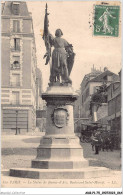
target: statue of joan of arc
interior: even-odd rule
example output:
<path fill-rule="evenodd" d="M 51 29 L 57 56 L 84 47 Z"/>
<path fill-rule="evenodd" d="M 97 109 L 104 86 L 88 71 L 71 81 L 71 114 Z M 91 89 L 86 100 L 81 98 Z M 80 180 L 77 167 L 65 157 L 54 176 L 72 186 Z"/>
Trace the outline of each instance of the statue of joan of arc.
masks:
<path fill-rule="evenodd" d="M 57 29 L 55 33 L 55 37 L 49 32 L 48 28 L 49 24 L 48 17 L 47 8 L 47 4 L 46 6 L 45 18 L 44 23 L 44 33 L 43 37 L 47 51 L 44 57 L 46 57 L 46 64 L 48 64 L 50 60 L 51 55 L 52 56 L 52 60 L 50 74 L 50 84 L 52 84 L 56 82 L 59 83 L 63 84 L 61 85 L 68 84 L 72 84 L 70 77 L 69 78 L 73 66 L 75 54 L 73 51 L 73 46 L 66 41 L 66 40 L 62 38 L 63 34 L 62 30 L 61 29 Z M 54 49 L 52 53 L 51 52 L 51 47 L 54 47 Z"/>

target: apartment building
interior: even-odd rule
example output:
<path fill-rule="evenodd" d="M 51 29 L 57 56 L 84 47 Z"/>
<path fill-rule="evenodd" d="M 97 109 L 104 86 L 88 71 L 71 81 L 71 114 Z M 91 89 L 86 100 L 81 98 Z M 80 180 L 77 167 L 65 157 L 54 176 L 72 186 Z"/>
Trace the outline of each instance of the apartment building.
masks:
<path fill-rule="evenodd" d="M 92 95 L 97 91 L 100 86 L 106 83 L 109 84 L 118 79 L 119 79 L 118 75 L 117 75 L 110 71 L 105 67 L 103 72 L 99 70 L 97 70 L 93 68 L 91 72 L 92 73 L 87 74 L 82 81 L 81 86 L 81 103 L 80 107 L 81 117 L 84 118 L 91 118 L 89 119 L 93 120 L 91 115 L 90 112 L 90 104 Z"/>
<path fill-rule="evenodd" d="M 1 113 L 2 131 L 5 132 L 9 131 L 12 132 L 16 132 L 16 127 L 22 132 L 26 132 L 35 130 L 36 124 L 36 103 L 37 105 L 36 96 L 36 71 L 37 67 L 36 52 L 35 40 L 33 27 L 33 23 L 31 15 L 28 11 L 26 2 L 20 1 L 9 1 L 2 3 L 1 18 L 1 27 L 2 25 L 1 38 L 2 42 L 1 49 L 1 78 L 2 76 L 1 83 Z"/>
<path fill-rule="evenodd" d="M 115 132 L 119 135 L 121 136 L 121 79 L 120 81 L 116 81 L 110 84 L 107 89 L 108 99 L 108 123 L 110 127 L 110 130 Z M 119 76 L 121 77 L 121 72 L 120 70 Z"/>

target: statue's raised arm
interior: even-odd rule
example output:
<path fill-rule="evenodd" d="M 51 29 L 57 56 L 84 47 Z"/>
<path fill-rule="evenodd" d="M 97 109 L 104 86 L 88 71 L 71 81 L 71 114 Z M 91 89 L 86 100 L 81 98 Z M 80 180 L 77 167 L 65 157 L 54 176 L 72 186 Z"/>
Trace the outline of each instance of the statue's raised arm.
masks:
<path fill-rule="evenodd" d="M 71 71 L 73 66 L 74 61 L 74 57 L 75 55 L 73 51 L 73 46 L 66 41 L 66 40 L 62 38 L 63 34 L 62 30 L 61 29 L 57 29 L 55 33 L 55 37 L 48 32 L 48 39 L 47 37 L 48 42 L 45 43 L 47 50 L 47 52 L 45 56 L 47 57 L 47 62 L 49 62 L 51 54 L 51 48 L 53 45 L 54 49 L 52 53 L 52 61 L 51 65 L 50 80 L 50 85 L 52 85 L 55 83 L 62 85 L 70 83 L 71 85 L 72 83 L 72 82 L 69 76 L 70 76 Z M 49 49 L 50 47 L 50 51 Z"/>

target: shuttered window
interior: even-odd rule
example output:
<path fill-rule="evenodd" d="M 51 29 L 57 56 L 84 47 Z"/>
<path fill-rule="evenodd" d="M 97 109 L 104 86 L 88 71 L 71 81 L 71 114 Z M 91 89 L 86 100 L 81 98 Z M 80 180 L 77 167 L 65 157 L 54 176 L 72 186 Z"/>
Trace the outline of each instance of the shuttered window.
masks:
<path fill-rule="evenodd" d="M 14 38 L 14 50 L 20 50 L 20 39 L 18 38 Z"/>

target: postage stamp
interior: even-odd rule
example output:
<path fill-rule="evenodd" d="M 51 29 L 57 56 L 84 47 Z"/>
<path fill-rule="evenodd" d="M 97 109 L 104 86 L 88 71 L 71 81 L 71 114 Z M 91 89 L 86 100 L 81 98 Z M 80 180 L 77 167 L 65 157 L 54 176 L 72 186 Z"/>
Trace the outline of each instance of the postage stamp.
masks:
<path fill-rule="evenodd" d="M 119 16 L 120 6 L 116 6 L 102 5 L 95 5 L 94 23 L 94 35 L 97 36 L 109 36 L 118 37 L 119 33 Z"/>

